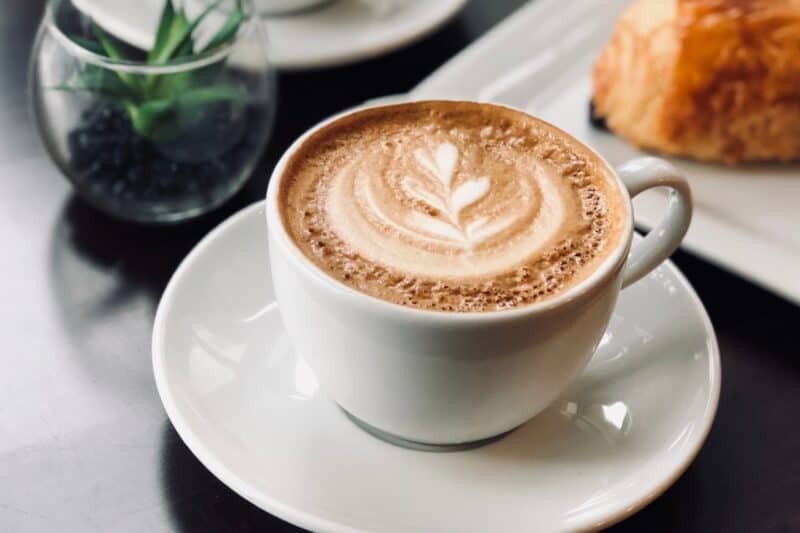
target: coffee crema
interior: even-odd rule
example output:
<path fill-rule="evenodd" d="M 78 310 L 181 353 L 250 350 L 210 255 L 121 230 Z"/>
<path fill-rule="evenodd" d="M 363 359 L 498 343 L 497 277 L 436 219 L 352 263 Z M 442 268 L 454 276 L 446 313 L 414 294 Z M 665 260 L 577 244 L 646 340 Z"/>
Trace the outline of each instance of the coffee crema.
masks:
<path fill-rule="evenodd" d="M 452 101 L 427 101 L 369 109 L 343 116 L 310 135 L 287 161 L 278 195 L 282 219 L 293 241 L 310 260 L 335 279 L 359 291 L 396 304 L 439 311 L 472 312 L 514 308 L 556 296 L 589 276 L 619 243 L 628 213 L 614 176 L 597 156 L 564 132 L 522 112 L 495 105 Z"/>

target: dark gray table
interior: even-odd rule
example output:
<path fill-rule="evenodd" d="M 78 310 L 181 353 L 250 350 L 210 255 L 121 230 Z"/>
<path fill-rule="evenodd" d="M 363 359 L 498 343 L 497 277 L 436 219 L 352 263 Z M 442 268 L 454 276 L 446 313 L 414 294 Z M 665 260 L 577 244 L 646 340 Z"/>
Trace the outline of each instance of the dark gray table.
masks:
<path fill-rule="evenodd" d="M 79 202 L 41 149 L 26 108 L 26 64 L 43 0 L 1 0 L 0 5 L 0 161 L 0 339 L 2 350 L 0 377 L 0 532 L 121 531 L 125 532 L 293 530 L 291 526 L 248 504 L 209 474 L 180 441 L 162 410 L 150 370 L 150 335 L 154 311 L 163 288 L 179 261 L 211 227 L 239 208 L 262 197 L 270 167 L 292 139 L 320 118 L 369 98 L 408 90 L 436 67 L 523 2 L 516 0 L 471 2 L 467 10 L 437 34 L 405 50 L 359 65 L 313 73 L 281 75 L 280 109 L 272 142 L 248 187 L 219 212 L 188 225 L 155 231 L 112 221 Z M 680 253 L 674 259 L 700 293 L 718 330 L 723 362 L 722 397 L 717 419 L 705 447 L 683 477 L 657 501 L 615 529 L 619 531 L 800 531 L 800 352 L 798 348 L 799 308 L 691 256 Z"/>

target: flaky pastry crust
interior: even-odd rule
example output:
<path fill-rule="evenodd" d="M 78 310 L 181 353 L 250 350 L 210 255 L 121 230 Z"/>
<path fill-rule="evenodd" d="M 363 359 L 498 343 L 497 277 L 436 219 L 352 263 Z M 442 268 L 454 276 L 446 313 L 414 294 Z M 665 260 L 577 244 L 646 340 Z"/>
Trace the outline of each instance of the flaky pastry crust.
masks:
<path fill-rule="evenodd" d="M 610 129 L 636 146 L 665 153 L 730 163 L 765 160 L 789 161 L 800 158 L 800 0 L 638 0 L 627 9 L 619 20 L 611 41 L 600 54 L 593 71 L 595 116 L 604 118 Z"/>

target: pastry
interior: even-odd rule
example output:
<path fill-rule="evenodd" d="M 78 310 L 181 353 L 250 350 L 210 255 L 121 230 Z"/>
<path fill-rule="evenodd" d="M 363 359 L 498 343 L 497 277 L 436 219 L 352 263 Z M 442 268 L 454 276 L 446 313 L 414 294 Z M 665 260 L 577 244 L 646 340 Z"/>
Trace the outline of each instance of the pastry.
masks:
<path fill-rule="evenodd" d="M 800 0 L 638 0 L 627 9 L 618 22 L 611 41 L 600 54 L 593 71 L 593 112 L 596 119 L 604 119 L 608 128 L 637 147 L 665 153 L 730 163 L 770 160 L 786 161 L 800 158 Z"/>

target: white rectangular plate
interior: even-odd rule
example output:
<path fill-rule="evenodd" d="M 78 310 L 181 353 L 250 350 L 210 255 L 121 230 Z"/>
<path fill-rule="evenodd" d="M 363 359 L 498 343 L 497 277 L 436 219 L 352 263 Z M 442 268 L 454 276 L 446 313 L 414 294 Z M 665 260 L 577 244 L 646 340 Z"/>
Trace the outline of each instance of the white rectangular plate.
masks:
<path fill-rule="evenodd" d="M 588 122 L 588 105 L 591 93 L 591 66 L 600 49 L 609 39 L 616 20 L 629 0 L 536 0 L 523 7 L 436 71 L 411 92 L 413 98 L 460 98 L 500 103 L 524 109 L 557 125 L 596 149 L 615 165 L 643 154 L 612 134 L 594 129 Z M 695 199 L 695 215 L 683 247 L 795 302 L 800 304 L 800 165 L 763 164 L 734 167 L 672 159 L 673 163 L 689 176 Z M 634 203 L 637 223 L 651 228 L 663 213 L 666 195 L 660 191 L 652 191 L 639 196 Z"/>

